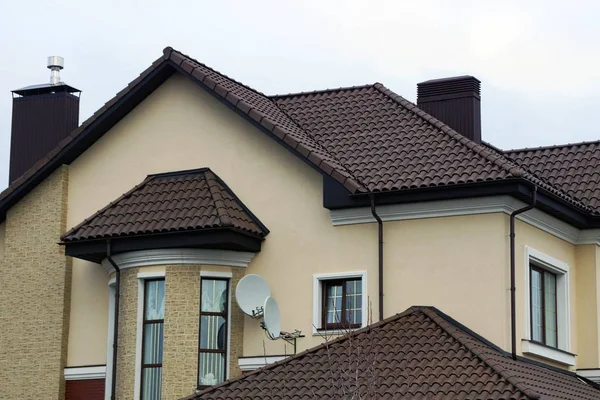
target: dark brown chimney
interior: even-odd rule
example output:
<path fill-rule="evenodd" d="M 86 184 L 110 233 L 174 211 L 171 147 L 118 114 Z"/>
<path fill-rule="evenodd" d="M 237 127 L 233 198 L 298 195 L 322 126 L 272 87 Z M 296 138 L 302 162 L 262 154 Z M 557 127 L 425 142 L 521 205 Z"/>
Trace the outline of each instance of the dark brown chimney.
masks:
<path fill-rule="evenodd" d="M 48 68 L 52 69 L 51 83 L 30 86 L 12 91 L 13 95 L 13 103 L 10 158 L 9 183 L 13 182 L 55 147 L 78 126 L 79 114 L 79 95 L 80 91 L 60 81 L 58 72 L 62 67 L 62 57 L 49 57 L 49 63 Z"/>
<path fill-rule="evenodd" d="M 480 95 L 480 81 L 471 76 L 460 76 L 420 82 L 417 86 L 417 104 L 419 108 L 443 122 L 458 132 L 477 143 L 481 143 L 481 118 Z"/>

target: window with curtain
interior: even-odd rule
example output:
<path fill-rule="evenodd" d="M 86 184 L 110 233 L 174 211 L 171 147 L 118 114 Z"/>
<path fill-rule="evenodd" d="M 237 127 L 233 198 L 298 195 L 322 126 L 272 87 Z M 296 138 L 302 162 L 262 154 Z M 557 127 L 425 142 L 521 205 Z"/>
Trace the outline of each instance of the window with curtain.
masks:
<path fill-rule="evenodd" d="M 322 329 L 359 328 L 362 322 L 362 281 L 359 277 L 350 279 L 340 279 L 323 281 L 322 295 L 323 297 L 322 303 L 323 307 L 322 316 Z"/>
<path fill-rule="evenodd" d="M 229 298 L 228 289 L 229 279 L 201 278 L 200 326 L 198 374 L 198 387 L 204 387 L 214 385 L 223 382 L 227 377 L 227 358 L 228 318 Z"/>
<path fill-rule="evenodd" d="M 157 280 L 146 280 L 144 283 L 144 304 L 143 317 L 142 350 L 141 387 L 140 398 L 143 400 L 159 400 L 161 397 L 161 385 L 163 354 L 164 318 L 165 283 L 164 279 Z"/>
<path fill-rule="evenodd" d="M 530 304 L 531 310 L 530 314 L 531 320 L 531 336 L 532 340 L 554 348 L 558 348 L 557 309 L 557 275 L 532 264 L 530 265 Z"/>

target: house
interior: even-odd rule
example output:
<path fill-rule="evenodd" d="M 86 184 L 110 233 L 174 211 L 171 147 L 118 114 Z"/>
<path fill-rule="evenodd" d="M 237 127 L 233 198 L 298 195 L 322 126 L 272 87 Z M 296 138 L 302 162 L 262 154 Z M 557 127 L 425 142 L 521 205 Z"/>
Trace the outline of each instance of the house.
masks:
<path fill-rule="evenodd" d="M 294 366 L 299 358 L 283 359 L 322 344 L 324 339 L 380 321 L 419 303 L 436 307 L 481 336 L 493 352 L 510 354 L 507 364 L 528 362 L 574 379 L 578 374 L 594 393 L 590 380 L 600 380 L 599 288 L 600 248 L 600 141 L 506 152 L 481 141 L 480 82 L 471 75 L 419 83 L 417 106 L 378 84 L 269 97 L 228 77 L 169 47 L 160 58 L 86 121 L 77 127 L 79 90 L 55 78 L 51 83 L 14 90 L 10 186 L 0 194 L 0 271 L 4 284 L 0 296 L 0 398 L 97 399 L 178 399 L 273 362 Z M 255 273 L 264 279 L 281 312 L 281 331 L 303 333 L 294 340 L 266 336 L 259 320 L 243 314 L 234 297 L 239 280 Z M 55 59 L 51 64 L 55 73 L 63 64 Z"/>

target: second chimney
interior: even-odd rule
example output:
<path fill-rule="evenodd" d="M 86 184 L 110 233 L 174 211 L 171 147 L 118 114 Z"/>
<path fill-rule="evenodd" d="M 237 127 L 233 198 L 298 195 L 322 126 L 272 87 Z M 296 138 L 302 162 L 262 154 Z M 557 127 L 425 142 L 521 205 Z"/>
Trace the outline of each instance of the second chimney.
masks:
<path fill-rule="evenodd" d="M 480 81 L 472 76 L 460 76 L 420 82 L 417 86 L 417 106 L 424 111 L 438 119 L 466 137 L 477 143 L 481 143 L 481 117 L 480 94 Z"/>

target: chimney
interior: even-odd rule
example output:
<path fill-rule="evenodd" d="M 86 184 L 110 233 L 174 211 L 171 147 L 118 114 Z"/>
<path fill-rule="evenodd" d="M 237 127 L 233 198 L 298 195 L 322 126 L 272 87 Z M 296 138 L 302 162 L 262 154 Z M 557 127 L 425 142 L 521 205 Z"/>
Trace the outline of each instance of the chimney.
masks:
<path fill-rule="evenodd" d="M 424 111 L 438 119 L 466 137 L 477 143 L 481 143 L 481 118 L 480 95 L 480 81 L 473 76 L 460 76 L 420 82 L 417 86 L 417 106 Z"/>
<path fill-rule="evenodd" d="M 49 83 L 34 85 L 12 91 L 13 95 L 13 104 L 9 177 L 9 183 L 12 183 L 56 146 L 78 126 L 79 114 L 79 96 L 81 91 L 62 82 L 60 78 L 60 71 L 64 66 L 63 57 L 53 56 L 48 58 L 48 67 L 51 71 Z"/>

